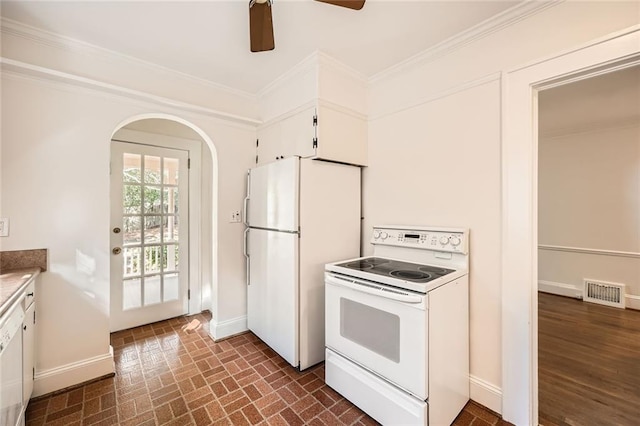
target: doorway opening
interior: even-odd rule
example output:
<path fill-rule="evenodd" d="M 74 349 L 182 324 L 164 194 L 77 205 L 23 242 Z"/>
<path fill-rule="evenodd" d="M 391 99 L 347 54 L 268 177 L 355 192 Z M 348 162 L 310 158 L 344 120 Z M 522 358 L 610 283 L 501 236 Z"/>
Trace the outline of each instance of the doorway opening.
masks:
<path fill-rule="evenodd" d="M 551 58 L 505 73 L 504 80 L 503 137 L 502 166 L 503 175 L 502 244 L 502 322 L 503 352 L 502 397 L 503 419 L 515 424 L 538 424 L 538 210 L 538 95 L 540 91 L 582 80 L 640 64 L 640 27 L 632 27 Z"/>
<path fill-rule="evenodd" d="M 547 425 L 586 424 L 636 424 L 640 409 L 640 380 L 636 363 L 640 356 L 640 313 L 623 307 L 640 309 L 640 163 L 640 65 L 626 68 L 541 91 L 538 95 L 538 316 L 538 367 L 539 423 Z M 581 300 L 589 293 L 599 305 Z M 617 307 L 612 307 L 614 298 L 619 302 Z"/>
<path fill-rule="evenodd" d="M 195 314 L 211 308 L 211 298 L 215 277 L 216 224 L 217 209 L 215 205 L 216 177 L 215 149 L 207 135 L 190 123 L 178 118 L 161 114 L 133 117 L 117 128 L 111 139 L 111 159 L 110 288 L 110 328 L 112 332 L 186 314 Z"/>

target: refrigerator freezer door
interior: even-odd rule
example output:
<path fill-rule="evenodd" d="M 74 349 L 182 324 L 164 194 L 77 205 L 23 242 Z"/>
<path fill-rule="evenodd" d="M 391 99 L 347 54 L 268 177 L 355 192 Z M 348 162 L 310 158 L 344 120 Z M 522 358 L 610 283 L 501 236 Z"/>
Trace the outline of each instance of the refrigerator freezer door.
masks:
<path fill-rule="evenodd" d="M 299 361 L 298 288 L 298 257 L 299 239 L 297 234 L 264 230 L 252 228 L 249 232 L 249 255 L 251 259 L 250 278 L 248 287 L 248 316 L 247 320 L 248 328 L 294 367 L 298 367 Z"/>
<path fill-rule="evenodd" d="M 298 232 L 298 215 L 299 163 L 299 157 L 291 157 L 251 169 L 249 175 L 248 223 L 250 227 Z"/>

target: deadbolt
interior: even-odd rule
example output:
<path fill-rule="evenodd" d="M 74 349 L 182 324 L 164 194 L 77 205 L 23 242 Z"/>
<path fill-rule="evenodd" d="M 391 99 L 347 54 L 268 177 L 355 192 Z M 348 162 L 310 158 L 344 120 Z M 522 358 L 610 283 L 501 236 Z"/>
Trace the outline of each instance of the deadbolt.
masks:
<path fill-rule="evenodd" d="M 120 247 L 116 247 L 112 249 L 112 253 L 116 255 L 120 254 L 122 250 Z"/>
<path fill-rule="evenodd" d="M 119 227 L 115 227 L 113 230 L 114 233 L 117 234 L 121 232 L 121 229 Z"/>

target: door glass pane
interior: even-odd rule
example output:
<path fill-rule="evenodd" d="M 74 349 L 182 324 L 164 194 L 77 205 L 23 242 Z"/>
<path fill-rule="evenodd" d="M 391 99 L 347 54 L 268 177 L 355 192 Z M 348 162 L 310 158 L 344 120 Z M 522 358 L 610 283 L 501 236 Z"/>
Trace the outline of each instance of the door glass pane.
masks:
<path fill-rule="evenodd" d="M 145 162 L 144 166 L 145 170 L 144 177 L 144 183 L 159 184 L 161 183 L 160 175 L 161 176 L 160 170 L 161 166 L 161 162 L 160 157 L 144 155 L 144 160 Z"/>
<path fill-rule="evenodd" d="M 162 254 L 161 246 L 157 245 L 158 246 L 150 246 L 144 248 L 144 263 L 145 267 L 144 268 L 145 274 L 157 273 L 161 272 Z"/>
<path fill-rule="evenodd" d="M 178 208 L 178 204 L 179 200 L 178 195 L 178 187 L 172 187 L 170 188 L 164 188 L 163 209 L 164 213 L 175 214 L 179 213 Z"/>
<path fill-rule="evenodd" d="M 124 226 L 123 240 L 123 244 L 128 245 L 126 244 L 141 243 L 141 217 L 137 216 L 123 218 Z"/>
<path fill-rule="evenodd" d="M 177 271 L 179 264 L 179 246 L 176 244 L 170 244 L 165 246 L 165 261 L 163 266 L 165 271 Z"/>
<path fill-rule="evenodd" d="M 164 276 L 164 296 L 163 300 L 165 301 L 178 300 L 179 292 L 179 283 L 178 274 L 177 273 L 173 274 L 168 274 Z"/>
<path fill-rule="evenodd" d="M 140 307 L 141 305 L 141 279 L 137 278 L 138 279 L 129 279 L 123 281 L 123 310 Z"/>
<path fill-rule="evenodd" d="M 179 234 L 178 217 L 176 216 L 166 216 L 164 219 L 164 227 L 163 225 L 164 233 L 164 242 L 177 242 L 179 238 Z"/>
<path fill-rule="evenodd" d="M 161 302 L 161 276 L 154 276 L 145 278 L 144 285 L 144 306 Z"/>
<path fill-rule="evenodd" d="M 161 213 L 160 209 L 161 203 L 161 192 L 159 187 L 145 186 L 144 193 L 144 213 Z"/>
<path fill-rule="evenodd" d="M 122 252 L 123 254 L 123 269 L 125 277 L 130 276 L 142 275 L 141 264 L 141 247 L 130 247 L 128 248 L 124 248 Z"/>
<path fill-rule="evenodd" d="M 162 216 L 146 216 L 144 219 L 145 226 L 144 229 L 144 237 L 145 243 L 149 243 L 160 242 L 160 234 L 161 230 Z"/>
<path fill-rule="evenodd" d="M 137 214 L 141 213 L 141 187 L 138 185 L 123 185 L 123 214 Z"/>
<path fill-rule="evenodd" d="M 178 185 L 179 160 L 175 158 L 168 158 L 164 157 L 163 179 L 163 183 L 165 184 Z"/>
<path fill-rule="evenodd" d="M 400 359 L 400 319 L 397 315 L 363 304 L 344 298 L 340 298 L 340 332 L 341 336 L 392 361 L 399 363 Z"/>
<path fill-rule="evenodd" d="M 123 182 L 135 182 L 140 183 L 141 169 L 141 156 L 137 154 L 125 153 L 123 155 Z"/>

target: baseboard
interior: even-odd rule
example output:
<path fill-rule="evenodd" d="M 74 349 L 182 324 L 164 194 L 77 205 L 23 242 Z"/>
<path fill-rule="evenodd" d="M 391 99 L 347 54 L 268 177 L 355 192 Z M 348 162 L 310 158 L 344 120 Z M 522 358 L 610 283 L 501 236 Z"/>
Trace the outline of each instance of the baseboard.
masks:
<path fill-rule="evenodd" d="M 496 386 L 470 374 L 470 399 L 482 405 L 499 414 L 502 414 L 502 390 Z"/>
<path fill-rule="evenodd" d="M 580 299 L 582 299 L 583 295 L 583 289 L 584 288 L 569 284 L 550 281 L 538 280 L 538 290 L 542 292 L 569 297 Z"/>
<path fill-rule="evenodd" d="M 110 346 L 108 353 L 101 355 L 47 370 L 39 371 L 35 374 L 34 387 L 32 397 L 43 395 L 100 377 L 114 373 L 115 369 L 113 347 Z"/>
<path fill-rule="evenodd" d="M 541 280 L 538 283 L 538 290 L 542 292 L 569 297 L 580 299 L 583 299 L 583 288 L 568 284 Z M 625 297 L 625 308 L 629 309 L 640 310 L 640 296 L 626 294 Z"/>
<path fill-rule="evenodd" d="M 219 322 L 214 319 L 211 320 L 210 325 L 210 336 L 216 341 L 244 332 L 248 330 L 247 325 L 247 319 L 246 315 L 228 320 L 220 321 Z"/>
<path fill-rule="evenodd" d="M 625 307 L 628 309 L 640 310 L 640 296 L 632 295 L 625 295 L 625 303 L 626 301 Z"/>

